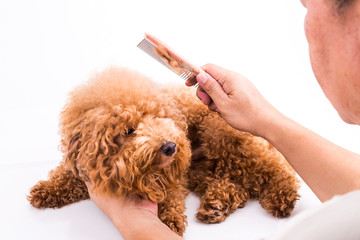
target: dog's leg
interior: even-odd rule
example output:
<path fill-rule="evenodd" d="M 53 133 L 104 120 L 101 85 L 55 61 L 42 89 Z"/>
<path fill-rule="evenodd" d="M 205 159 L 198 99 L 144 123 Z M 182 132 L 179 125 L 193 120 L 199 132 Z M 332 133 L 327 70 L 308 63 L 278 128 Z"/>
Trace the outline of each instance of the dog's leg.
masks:
<path fill-rule="evenodd" d="M 84 182 L 78 178 L 75 177 L 72 171 L 65 169 L 63 165 L 60 165 L 49 173 L 49 179 L 46 181 L 40 181 L 30 190 L 30 194 L 27 198 L 31 204 L 33 206 L 37 208 L 59 208 L 72 203 L 89 198 L 87 188 Z"/>
<path fill-rule="evenodd" d="M 248 191 L 228 181 L 228 179 L 213 179 L 207 183 L 208 186 L 204 194 L 201 198 L 200 208 L 198 209 L 197 218 L 201 221 L 207 223 L 218 223 L 223 222 L 226 218 L 228 216 L 238 208 L 243 208 L 250 195 Z"/>
<path fill-rule="evenodd" d="M 284 173 L 276 173 L 270 178 L 268 183 L 264 186 L 262 191 L 260 192 L 259 199 L 260 205 L 267 211 L 276 217 L 288 217 L 291 213 L 296 203 L 300 196 L 297 192 L 299 186 L 297 183 L 297 181 L 293 175 Z"/>
<path fill-rule="evenodd" d="M 185 226 L 187 223 L 187 219 L 185 214 L 184 216 L 185 208 L 186 210 L 185 203 L 185 199 L 188 193 L 188 192 L 182 185 L 179 189 L 175 190 L 169 191 L 165 201 L 159 204 L 159 209 L 158 211 L 159 219 L 163 222 L 173 231 L 179 235 L 182 236 L 185 231 Z"/>

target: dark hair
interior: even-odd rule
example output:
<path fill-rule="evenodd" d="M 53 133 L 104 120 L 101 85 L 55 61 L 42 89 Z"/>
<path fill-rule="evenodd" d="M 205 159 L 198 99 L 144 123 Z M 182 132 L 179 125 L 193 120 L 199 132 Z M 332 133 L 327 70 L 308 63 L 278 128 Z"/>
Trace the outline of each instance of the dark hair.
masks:
<path fill-rule="evenodd" d="M 338 10 L 341 10 L 350 6 L 353 1 L 354 3 L 354 0 L 331 0 L 333 1 L 335 5 Z"/>
<path fill-rule="evenodd" d="M 331 0 L 334 6 L 334 10 L 337 16 L 342 18 L 346 16 L 346 13 L 348 9 L 352 4 L 352 3 L 356 1 L 357 0 Z"/>

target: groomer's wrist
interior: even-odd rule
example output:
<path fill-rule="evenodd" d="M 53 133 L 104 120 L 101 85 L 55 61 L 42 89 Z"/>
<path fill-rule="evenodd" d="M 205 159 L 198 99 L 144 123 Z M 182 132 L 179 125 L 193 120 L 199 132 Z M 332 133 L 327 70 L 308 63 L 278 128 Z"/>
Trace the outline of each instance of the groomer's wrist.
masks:
<path fill-rule="evenodd" d="M 138 230 L 136 224 L 138 222 L 137 215 L 129 214 L 125 215 L 120 215 L 112 217 L 111 216 L 111 220 L 124 239 L 130 240 L 132 239 L 136 239 L 134 236 Z"/>
<path fill-rule="evenodd" d="M 275 111 L 271 113 L 272 114 L 264 117 L 262 128 L 261 126 L 262 131 L 260 136 L 267 140 L 269 142 L 274 145 L 278 145 L 279 141 L 283 141 L 284 135 L 284 131 L 286 131 L 287 127 L 292 120 L 287 117 L 275 109 Z"/>
<path fill-rule="evenodd" d="M 280 123 L 287 120 L 287 117 L 285 116 L 272 106 L 271 106 L 267 108 L 267 110 L 262 112 L 258 118 L 258 120 L 255 126 L 254 134 L 263 138 L 269 141 L 270 142 L 277 133 L 279 131 L 275 128 L 281 127 L 281 123 L 279 126 L 279 122 Z"/>

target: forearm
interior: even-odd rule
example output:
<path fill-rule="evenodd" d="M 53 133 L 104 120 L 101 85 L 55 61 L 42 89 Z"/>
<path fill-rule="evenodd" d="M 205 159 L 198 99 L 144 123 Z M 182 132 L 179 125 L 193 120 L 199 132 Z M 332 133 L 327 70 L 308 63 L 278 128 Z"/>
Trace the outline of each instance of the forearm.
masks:
<path fill-rule="evenodd" d="M 330 142 L 279 113 L 275 113 L 276 117 L 262 125 L 265 131 L 262 135 L 281 152 L 296 171 L 313 191 L 321 201 L 325 201 L 338 194 L 343 194 L 353 190 L 360 189 L 360 156 L 357 154 L 342 148 Z"/>
<path fill-rule="evenodd" d="M 141 211 L 128 215 L 129 219 L 111 219 L 125 240 L 152 240 L 150 239 L 159 240 L 179 240 L 183 239 L 172 231 L 153 214 L 149 212 L 145 211 Z"/>

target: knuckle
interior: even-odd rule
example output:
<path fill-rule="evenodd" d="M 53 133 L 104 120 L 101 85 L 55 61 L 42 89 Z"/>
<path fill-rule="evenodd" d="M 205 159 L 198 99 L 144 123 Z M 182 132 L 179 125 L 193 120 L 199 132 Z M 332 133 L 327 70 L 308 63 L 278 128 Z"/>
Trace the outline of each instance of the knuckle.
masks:
<path fill-rule="evenodd" d="M 212 69 L 217 65 L 210 63 L 208 63 L 204 65 L 200 68 L 206 71 L 207 70 Z"/>
<path fill-rule="evenodd" d="M 216 65 L 212 63 L 209 63 L 205 65 L 209 68 L 212 68 Z"/>

